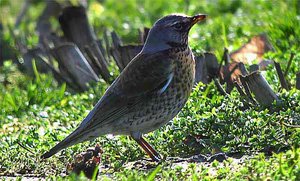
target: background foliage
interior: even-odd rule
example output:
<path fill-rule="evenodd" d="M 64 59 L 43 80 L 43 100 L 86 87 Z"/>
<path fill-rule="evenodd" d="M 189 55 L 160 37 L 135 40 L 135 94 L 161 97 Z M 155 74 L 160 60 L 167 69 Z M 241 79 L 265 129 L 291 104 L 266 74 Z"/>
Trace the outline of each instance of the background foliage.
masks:
<path fill-rule="evenodd" d="M 100 143 L 104 150 L 103 159 L 103 165 L 107 165 L 108 169 L 102 170 L 112 179 L 151 179 L 156 178 L 175 179 L 233 179 L 237 180 L 268 179 L 287 179 L 300 180 L 299 158 L 300 130 L 289 125 L 300 125 L 300 90 L 293 89 L 288 92 L 281 89 L 274 67 L 270 67 L 264 74 L 271 85 L 283 101 L 280 111 L 272 112 L 261 107 L 253 108 L 245 110 L 237 92 L 233 91 L 230 95 L 225 97 L 219 94 L 213 84 L 206 85 L 200 84 L 195 88 L 188 103 L 180 114 L 167 125 L 156 131 L 147 135 L 147 139 L 165 156 L 175 156 L 186 157 L 197 154 L 204 154 L 211 155 L 215 153 L 224 152 L 229 154 L 240 153 L 243 159 L 231 158 L 221 163 L 215 161 L 209 164 L 191 164 L 173 167 L 167 162 L 156 168 L 149 171 L 141 171 L 124 167 L 127 162 L 146 157 L 134 141 L 124 136 L 104 136 L 94 141 L 76 145 L 61 152 L 46 161 L 40 161 L 39 156 L 65 137 L 76 127 L 105 91 L 108 85 L 101 82 L 91 87 L 89 91 L 78 94 L 71 94 L 65 85 L 58 85 L 51 75 L 47 75 L 36 73 L 37 78 L 33 79 L 20 72 L 10 59 L 0 69 L 0 174 L 5 175 L 31 174 L 59 179 L 59 175 L 65 172 L 65 164 L 72 160 L 72 156 L 90 146 Z M 252 36 L 264 32 L 268 35 L 276 51 L 268 54 L 266 58 L 276 60 L 281 63 L 284 70 L 287 65 L 287 60 L 292 52 L 296 54 L 287 77 L 291 84 L 295 84 L 296 72 L 300 72 L 300 28 L 299 1 L 295 0 L 283 1 L 263 1 L 255 0 L 249 1 L 235 0 L 229 1 L 225 0 L 201 1 L 195 0 L 155 1 L 125 0 L 121 2 L 112 0 L 89 0 L 88 17 L 100 39 L 105 29 L 114 30 L 128 43 L 137 42 L 138 29 L 144 26 L 150 27 L 158 18 L 174 12 L 192 15 L 199 13 L 207 13 L 209 17 L 205 24 L 195 26 L 190 35 L 190 44 L 196 52 L 212 51 L 220 58 L 226 45 L 232 52 L 248 40 Z M 40 1 L 33 0 L 29 10 L 19 28 L 15 30 L 17 34 L 28 47 L 34 47 L 38 41 L 35 29 L 37 19 L 46 4 Z M 6 44 L 14 47 L 14 41 L 8 30 L 8 26 L 13 26 L 16 17 L 22 5 L 22 1 L 0 0 L 0 7 L 1 23 L 3 27 L 3 39 Z M 57 21 L 53 19 L 53 28 L 60 29 Z"/>

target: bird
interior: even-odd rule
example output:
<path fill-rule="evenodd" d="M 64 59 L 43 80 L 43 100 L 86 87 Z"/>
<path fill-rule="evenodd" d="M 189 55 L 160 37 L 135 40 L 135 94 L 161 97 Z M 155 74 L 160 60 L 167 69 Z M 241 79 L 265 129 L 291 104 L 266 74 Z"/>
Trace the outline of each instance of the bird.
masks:
<path fill-rule="evenodd" d="M 203 14 L 198 14 L 194 16 L 190 16 L 182 14 L 170 14 L 156 21 L 150 30 L 142 49 L 129 63 L 105 92 L 104 94 L 94 107 L 73 132 L 51 149 L 40 157 L 44 159 L 48 158 L 60 151 L 75 144 L 94 139 L 102 135 L 110 134 L 119 135 L 129 135 L 140 145 L 153 161 L 160 161 L 162 157 L 142 136 L 165 125 L 177 115 L 186 103 L 193 87 L 195 76 L 195 61 L 194 56 L 188 44 L 188 35 L 191 28 L 197 23 L 206 19 L 207 15 Z"/>

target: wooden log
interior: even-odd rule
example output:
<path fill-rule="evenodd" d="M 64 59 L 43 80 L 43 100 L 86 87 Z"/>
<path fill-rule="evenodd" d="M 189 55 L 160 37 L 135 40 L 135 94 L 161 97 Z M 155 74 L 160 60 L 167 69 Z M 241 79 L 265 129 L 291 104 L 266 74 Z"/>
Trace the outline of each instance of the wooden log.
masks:
<path fill-rule="evenodd" d="M 296 75 L 296 89 L 300 90 L 300 73 L 299 71 Z"/>
<path fill-rule="evenodd" d="M 79 87 L 79 91 L 84 91 L 88 89 L 88 88 L 87 84 L 92 82 L 99 81 L 98 77 L 97 76 L 83 55 L 76 45 L 72 43 L 68 43 L 55 48 L 51 50 L 53 55 L 59 63 L 59 66 L 61 73 L 65 76 L 69 78 L 67 79 Z"/>
<path fill-rule="evenodd" d="M 219 65 L 217 58 L 217 57 L 212 53 L 207 52 L 203 54 L 205 58 L 205 63 L 207 70 L 208 82 L 210 82 L 216 77 L 218 77 L 219 73 L 218 71 Z"/>
<path fill-rule="evenodd" d="M 245 80 L 251 91 L 254 94 L 255 98 L 258 102 L 260 104 L 264 106 L 271 106 L 274 101 L 279 101 L 279 99 L 278 97 L 271 88 L 267 81 L 266 80 L 260 73 L 261 72 L 253 72 L 245 77 Z"/>
<path fill-rule="evenodd" d="M 285 78 L 282 71 L 280 64 L 275 61 L 274 60 L 274 64 L 278 75 L 280 81 L 281 87 L 287 90 L 289 90 L 289 88 Z"/>
<path fill-rule="evenodd" d="M 249 74 L 244 64 L 245 63 L 239 62 L 238 66 L 239 64 L 239 69 L 242 76 L 245 76 Z"/>
<path fill-rule="evenodd" d="M 47 65 L 48 65 L 49 69 L 51 69 L 52 73 L 54 77 L 58 82 L 59 84 L 66 83 L 67 83 L 68 86 L 74 90 L 77 90 L 78 88 L 78 86 L 73 84 L 72 80 L 70 80 L 68 76 L 65 76 L 51 64 L 50 64 L 48 60 L 45 59 L 45 57 L 43 57 L 39 55 L 38 55 L 41 60 Z"/>
<path fill-rule="evenodd" d="M 120 39 L 116 32 L 112 31 L 114 32 L 111 32 L 111 35 L 113 47 L 116 47 L 124 45 L 123 44 L 122 40 Z"/>
<path fill-rule="evenodd" d="M 236 83 L 238 82 L 233 82 L 233 83 L 237 90 L 240 94 L 242 97 L 247 97 L 246 93 L 244 91 L 240 85 L 241 84 Z"/>
<path fill-rule="evenodd" d="M 224 66 L 228 66 L 227 65 L 229 61 L 228 50 L 225 46 L 224 48 L 224 52 L 220 63 L 219 66 L 218 72 L 219 72 L 223 71 L 221 70 L 223 66 L 223 61 L 224 63 L 225 61 L 224 65 L 225 64 Z"/>
<path fill-rule="evenodd" d="M 144 45 L 127 45 L 125 46 L 121 46 L 119 50 L 121 53 L 122 61 L 124 68 L 125 68 L 130 61 L 142 50 L 143 46 Z"/>
<path fill-rule="evenodd" d="M 106 54 L 107 56 L 107 60 L 109 61 L 111 57 L 110 50 L 110 44 L 111 46 L 110 40 L 108 34 L 110 33 L 105 29 L 104 33 L 103 34 L 103 40 L 105 47 Z"/>
<path fill-rule="evenodd" d="M 104 40 L 102 40 L 98 39 L 96 42 L 98 46 L 100 51 L 104 58 L 103 60 L 103 62 L 104 60 L 107 65 L 109 61 L 109 59 L 105 46 L 102 44 L 104 44 Z"/>

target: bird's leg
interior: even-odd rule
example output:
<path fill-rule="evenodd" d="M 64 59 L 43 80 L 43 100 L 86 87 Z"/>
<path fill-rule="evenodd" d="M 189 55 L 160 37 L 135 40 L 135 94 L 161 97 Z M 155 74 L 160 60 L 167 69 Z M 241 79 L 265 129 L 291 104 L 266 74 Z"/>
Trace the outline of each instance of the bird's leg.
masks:
<path fill-rule="evenodd" d="M 132 137 L 143 149 L 150 157 L 153 161 L 155 161 L 159 162 L 161 159 L 161 157 L 159 153 L 144 139 L 140 133 L 136 133 L 138 134 L 133 134 L 131 135 Z"/>
<path fill-rule="evenodd" d="M 154 156 L 160 160 L 161 158 L 160 154 L 154 149 L 152 145 L 147 142 L 142 136 L 141 138 L 141 142 L 145 145 L 146 145 L 147 148 L 152 152 Z"/>

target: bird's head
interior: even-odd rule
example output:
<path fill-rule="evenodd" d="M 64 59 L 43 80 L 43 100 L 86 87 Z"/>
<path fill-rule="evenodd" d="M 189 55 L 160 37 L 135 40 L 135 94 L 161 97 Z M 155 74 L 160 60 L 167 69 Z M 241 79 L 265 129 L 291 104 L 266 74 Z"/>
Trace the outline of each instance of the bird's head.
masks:
<path fill-rule="evenodd" d="M 145 52 L 153 52 L 160 51 L 171 48 L 175 47 L 188 46 L 188 35 L 189 31 L 193 25 L 205 19 L 206 15 L 201 14 L 193 16 L 188 16 L 180 14 L 173 14 L 164 17 L 158 20 L 151 29 L 146 40 L 143 50 Z"/>

